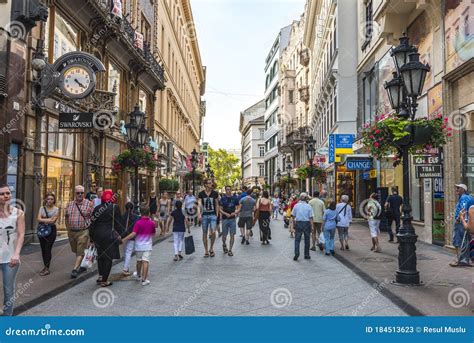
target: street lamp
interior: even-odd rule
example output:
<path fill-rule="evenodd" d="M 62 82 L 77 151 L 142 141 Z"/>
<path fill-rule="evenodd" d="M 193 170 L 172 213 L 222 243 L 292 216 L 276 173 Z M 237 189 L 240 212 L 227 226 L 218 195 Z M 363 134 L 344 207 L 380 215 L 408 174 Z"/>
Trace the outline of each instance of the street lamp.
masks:
<path fill-rule="evenodd" d="M 308 175 L 309 179 L 309 190 L 310 196 L 312 193 L 312 188 L 313 168 L 313 162 L 315 154 L 315 149 L 314 144 L 315 146 L 315 141 L 312 137 L 306 141 L 306 149 L 307 157 L 309 165 L 309 171 Z"/>
<path fill-rule="evenodd" d="M 255 187 L 258 187 L 258 178 L 256 175 L 254 178 L 255 183 Z"/>
<path fill-rule="evenodd" d="M 286 167 L 288 180 L 287 185 L 287 195 L 289 198 L 289 191 L 290 191 L 289 187 L 291 176 L 291 170 L 293 169 L 292 164 L 291 158 L 289 156 L 287 159 L 287 163 Z"/>
<path fill-rule="evenodd" d="M 416 47 L 410 45 L 408 37 L 405 36 L 400 39 L 400 45 L 391 49 L 391 55 L 394 61 L 396 68 L 391 81 L 385 83 L 385 88 L 388 94 L 391 106 L 400 118 L 414 120 L 417 108 L 417 98 L 421 95 L 426 76 L 430 69 L 429 64 L 425 65 L 420 62 Z M 419 273 L 416 268 L 417 261 L 416 254 L 416 245 L 417 237 L 412 222 L 410 198 L 409 165 L 409 151 L 414 139 L 413 131 L 410 127 L 409 141 L 405 144 L 398 144 L 398 149 L 402 156 L 403 166 L 403 214 L 402 218 L 403 224 L 397 236 L 399 243 L 398 269 L 396 273 L 396 282 L 402 284 L 412 284 L 416 285 L 420 283 L 420 278 Z"/>
<path fill-rule="evenodd" d="M 145 113 L 141 111 L 138 105 L 136 105 L 131 113 L 129 113 L 130 120 L 125 126 L 126 131 L 127 135 L 127 144 L 130 149 L 141 149 L 146 145 L 146 141 L 148 136 L 148 131 L 145 126 L 146 119 Z M 134 198 L 133 200 L 136 213 L 139 213 L 139 167 L 135 165 L 135 177 Z"/>
<path fill-rule="evenodd" d="M 195 171 L 197 167 L 198 159 L 198 154 L 195 148 L 194 148 L 191 154 L 192 175 L 192 184 L 193 194 L 195 197 Z"/>

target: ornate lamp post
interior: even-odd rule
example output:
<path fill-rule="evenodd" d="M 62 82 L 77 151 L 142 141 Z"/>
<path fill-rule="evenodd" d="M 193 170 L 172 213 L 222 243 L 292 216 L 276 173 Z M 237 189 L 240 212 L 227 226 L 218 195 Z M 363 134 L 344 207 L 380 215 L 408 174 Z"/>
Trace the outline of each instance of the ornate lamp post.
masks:
<path fill-rule="evenodd" d="M 146 143 L 148 136 L 148 131 L 145 126 L 146 116 L 144 112 L 140 111 L 138 105 L 136 105 L 133 112 L 129 113 L 130 120 L 125 126 L 127 134 L 127 144 L 130 149 L 140 149 L 144 147 Z M 135 165 L 135 172 L 134 198 L 133 200 L 136 212 L 139 213 L 139 167 Z"/>
<path fill-rule="evenodd" d="M 309 193 L 311 196 L 312 192 L 312 188 L 313 168 L 313 162 L 315 154 L 315 149 L 314 144 L 315 146 L 315 141 L 312 137 L 306 141 L 306 150 L 308 162 L 309 171 L 308 175 L 309 179 Z"/>
<path fill-rule="evenodd" d="M 279 168 L 278 167 L 276 175 L 277 179 L 277 183 L 279 184 L 278 188 L 279 187 L 280 194 L 281 192 L 281 184 L 280 186 L 281 176 L 282 176 L 281 173 L 281 169 Z"/>
<path fill-rule="evenodd" d="M 290 187 L 289 183 L 291 176 L 291 170 L 293 169 L 292 164 L 292 162 L 290 158 L 288 156 L 287 160 L 287 164 L 286 167 L 288 180 L 287 185 L 287 196 L 289 196 L 289 190 L 290 192 L 289 185 Z"/>
<path fill-rule="evenodd" d="M 192 184 L 193 194 L 195 197 L 195 171 L 197 167 L 198 159 L 198 154 L 195 148 L 192 152 L 191 155 L 192 174 Z"/>
<path fill-rule="evenodd" d="M 393 79 L 385 83 L 385 88 L 388 94 L 391 106 L 394 109 L 398 116 L 406 120 L 414 120 L 418 104 L 417 99 L 421 95 L 426 76 L 430 69 L 429 64 L 425 65 L 420 62 L 416 47 L 410 45 L 408 37 L 403 36 L 400 40 L 400 45 L 391 49 L 391 55 L 395 63 L 396 70 L 393 74 Z M 406 144 L 399 144 L 398 149 L 402 156 L 403 166 L 403 214 L 402 218 L 403 224 L 397 236 L 399 243 L 399 252 L 398 259 L 399 265 L 396 275 L 396 282 L 402 284 L 411 284 L 416 285 L 420 283 L 420 278 L 419 273 L 416 268 L 417 261 L 416 254 L 416 245 L 417 237 L 412 222 L 410 198 L 409 165 L 409 150 L 412 145 L 415 138 L 413 129 L 411 125 L 409 139 Z"/>

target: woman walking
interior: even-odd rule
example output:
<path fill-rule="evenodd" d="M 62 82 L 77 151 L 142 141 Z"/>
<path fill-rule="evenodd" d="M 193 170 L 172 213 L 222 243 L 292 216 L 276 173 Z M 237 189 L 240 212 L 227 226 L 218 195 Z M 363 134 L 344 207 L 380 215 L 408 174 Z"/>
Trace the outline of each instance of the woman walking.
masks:
<path fill-rule="evenodd" d="M 328 209 L 325 210 L 323 217 L 323 221 L 322 225 L 324 234 L 325 244 L 325 254 L 326 256 L 330 255 L 335 256 L 334 245 L 334 241 L 336 229 L 337 222 L 341 220 L 339 215 L 336 210 L 336 202 L 331 201 Z"/>
<path fill-rule="evenodd" d="M 174 261 L 183 260 L 182 251 L 183 247 L 184 239 L 187 223 L 186 218 L 183 212 L 182 206 L 182 202 L 178 200 L 175 203 L 175 208 L 170 215 L 170 221 L 173 221 L 173 232 L 174 254 Z M 188 227 L 188 234 L 190 231 Z"/>
<path fill-rule="evenodd" d="M 157 204 L 157 197 L 155 191 L 153 191 L 150 193 L 149 204 L 148 204 L 150 211 L 150 215 L 153 219 L 155 217 L 158 209 Z"/>
<path fill-rule="evenodd" d="M 125 212 L 122 218 L 122 223 L 124 227 L 125 232 L 121 235 L 122 238 L 127 236 L 131 233 L 136 222 L 140 218 L 134 211 L 134 205 L 132 202 L 128 202 L 125 206 Z M 126 242 L 124 251 L 125 257 L 124 255 L 123 276 L 130 276 L 131 274 L 129 270 L 130 263 L 132 255 L 135 245 L 135 239 L 133 238 Z"/>
<path fill-rule="evenodd" d="M 10 205 L 12 193 L 8 185 L 4 184 L 0 186 L 0 264 L 3 280 L 4 301 L 3 312 L 3 316 L 12 316 L 13 312 L 15 297 L 15 283 L 16 277 L 20 264 L 20 252 L 24 242 L 25 224 L 24 212 Z"/>
<path fill-rule="evenodd" d="M 160 236 L 162 236 L 167 233 L 168 233 L 169 229 L 168 223 L 168 219 L 171 207 L 171 202 L 169 196 L 167 192 L 164 192 L 159 200 L 159 220 L 160 232 Z"/>
<path fill-rule="evenodd" d="M 270 220 L 272 212 L 272 203 L 270 199 L 269 200 L 269 195 L 268 191 L 263 191 L 262 196 L 258 200 L 256 206 L 257 211 L 256 212 L 256 217 L 254 221 L 258 219 L 260 231 L 261 241 L 262 244 L 265 245 L 269 244 L 270 228 Z"/>
<path fill-rule="evenodd" d="M 367 205 L 368 219 L 368 223 L 372 240 L 372 246 L 370 250 L 377 252 L 381 252 L 381 250 L 378 238 L 380 231 L 379 227 L 380 223 L 380 219 L 379 218 L 381 210 L 381 206 L 378 201 L 378 197 L 377 193 L 372 193 L 369 200 Z"/>
<path fill-rule="evenodd" d="M 352 208 L 348 203 L 349 199 L 349 195 L 342 195 L 340 203 L 336 205 L 336 210 L 341 219 L 337 223 L 337 228 L 339 240 L 341 245 L 340 250 L 349 250 L 348 239 L 348 230 L 350 225 L 352 221 Z"/>
<path fill-rule="evenodd" d="M 56 222 L 58 218 L 59 214 L 59 208 L 55 206 L 56 202 L 56 198 L 54 194 L 48 193 L 44 202 L 44 206 L 40 208 L 37 219 L 39 223 L 49 225 L 51 228 L 51 232 L 47 237 L 38 236 L 41 248 L 42 256 L 44 267 L 39 274 L 41 276 L 45 276 L 50 274 L 50 264 L 52 257 L 52 249 L 56 239 L 57 233 Z"/>
<path fill-rule="evenodd" d="M 102 203 L 93 210 L 91 224 L 89 229 L 91 241 L 97 247 L 99 278 L 97 281 L 102 287 L 107 287 L 113 284 L 108 279 L 112 266 L 113 259 L 120 259 L 119 245 L 122 241 L 120 237 L 123 232 L 123 227 L 121 221 L 121 215 L 119 207 L 115 203 L 115 197 L 112 190 L 105 190 L 101 198 Z"/>

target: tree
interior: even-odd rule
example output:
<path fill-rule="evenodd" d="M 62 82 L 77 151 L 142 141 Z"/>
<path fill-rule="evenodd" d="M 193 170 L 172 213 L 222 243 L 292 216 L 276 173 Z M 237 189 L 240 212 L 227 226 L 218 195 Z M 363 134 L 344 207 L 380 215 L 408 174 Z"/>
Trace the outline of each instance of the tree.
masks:
<path fill-rule="evenodd" d="M 209 147 L 208 163 L 209 163 L 211 169 L 214 173 L 215 181 L 217 184 L 217 188 L 220 189 L 227 185 L 233 186 L 235 182 L 241 178 L 241 167 L 238 158 L 234 155 L 227 152 L 226 150 L 222 149 L 215 150 Z"/>

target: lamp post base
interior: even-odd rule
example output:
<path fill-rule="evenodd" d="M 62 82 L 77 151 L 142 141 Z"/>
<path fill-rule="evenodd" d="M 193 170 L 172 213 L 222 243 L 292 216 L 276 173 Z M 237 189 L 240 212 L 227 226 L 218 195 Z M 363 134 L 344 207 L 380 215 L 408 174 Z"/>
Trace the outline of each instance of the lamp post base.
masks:
<path fill-rule="evenodd" d="M 396 272 L 396 282 L 401 284 L 416 285 L 420 285 L 420 277 L 419 273 L 416 269 L 417 262 L 416 251 L 416 242 L 418 236 L 414 233 L 414 229 L 412 226 L 411 221 L 403 224 L 408 226 L 403 228 L 397 236 L 399 243 L 399 249 L 398 262 L 399 268 Z"/>

